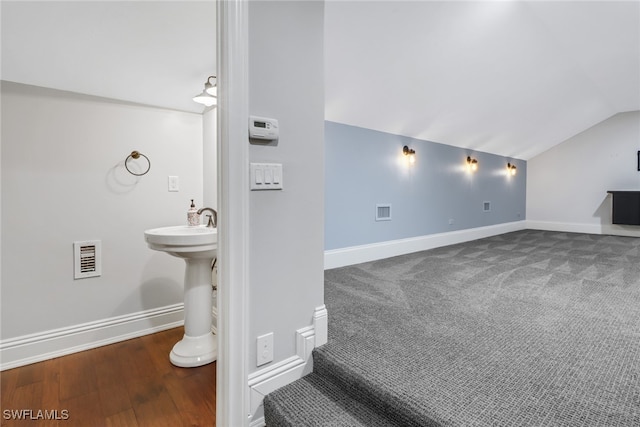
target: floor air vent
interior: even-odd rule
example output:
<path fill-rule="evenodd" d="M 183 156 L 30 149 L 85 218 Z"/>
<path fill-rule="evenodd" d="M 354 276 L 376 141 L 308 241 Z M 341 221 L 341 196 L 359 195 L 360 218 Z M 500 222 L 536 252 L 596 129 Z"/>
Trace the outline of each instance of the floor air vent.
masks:
<path fill-rule="evenodd" d="M 74 279 L 79 279 L 100 276 L 101 274 L 101 241 L 81 241 L 79 242 L 74 242 Z"/>
<path fill-rule="evenodd" d="M 379 204 L 377 205 L 376 206 L 376 216 L 375 220 L 378 221 L 387 221 L 391 220 L 391 205 L 389 204 Z"/>

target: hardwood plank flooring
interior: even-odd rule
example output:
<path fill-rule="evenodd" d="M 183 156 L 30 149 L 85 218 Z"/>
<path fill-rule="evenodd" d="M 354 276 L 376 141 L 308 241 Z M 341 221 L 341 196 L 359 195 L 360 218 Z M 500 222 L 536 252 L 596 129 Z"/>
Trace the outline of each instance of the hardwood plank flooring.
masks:
<path fill-rule="evenodd" d="M 0 376 L 1 426 L 84 427 L 175 427 L 184 426 L 215 427 L 216 385 L 216 363 L 194 368 L 181 368 L 173 366 L 169 360 L 169 353 L 172 347 L 183 335 L 183 328 L 176 328 L 158 333 L 2 372 Z M 25 419 L 12 419 L 12 411 L 20 411 Z"/>

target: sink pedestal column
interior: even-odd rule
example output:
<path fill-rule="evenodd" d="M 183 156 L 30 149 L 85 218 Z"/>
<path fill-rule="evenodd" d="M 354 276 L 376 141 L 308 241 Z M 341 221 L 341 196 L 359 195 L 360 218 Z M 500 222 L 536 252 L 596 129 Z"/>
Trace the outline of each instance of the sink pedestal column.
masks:
<path fill-rule="evenodd" d="M 217 356 L 217 341 L 211 330 L 212 320 L 212 304 L 211 266 L 212 258 L 184 258 L 186 265 L 184 288 L 184 313 L 185 317 L 184 328 L 184 336 L 182 340 L 175 344 L 170 354 L 171 363 L 180 367 L 193 367 L 205 365 L 216 360 Z"/>

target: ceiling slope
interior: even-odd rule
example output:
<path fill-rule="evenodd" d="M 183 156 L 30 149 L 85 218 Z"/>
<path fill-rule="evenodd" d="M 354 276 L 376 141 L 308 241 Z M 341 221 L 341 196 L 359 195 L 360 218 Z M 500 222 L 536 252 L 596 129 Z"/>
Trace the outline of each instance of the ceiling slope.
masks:
<path fill-rule="evenodd" d="M 526 160 L 617 113 L 640 109 L 640 1 L 421 1 L 330 1 L 325 3 L 326 119 L 333 121 Z"/>
<path fill-rule="evenodd" d="M 198 1 L 6 1 L 1 2 L 2 79 L 10 81 L 168 108 L 201 113 L 204 107 L 192 101 L 192 97 L 203 90 L 206 79 L 216 71 L 216 5 L 214 0 Z"/>

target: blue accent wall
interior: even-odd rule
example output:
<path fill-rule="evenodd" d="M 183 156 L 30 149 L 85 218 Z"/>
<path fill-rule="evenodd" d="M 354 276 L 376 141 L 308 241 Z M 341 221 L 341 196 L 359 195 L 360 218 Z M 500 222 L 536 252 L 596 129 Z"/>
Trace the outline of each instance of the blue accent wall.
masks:
<path fill-rule="evenodd" d="M 367 129 L 326 121 L 325 126 L 325 250 L 335 249 L 524 220 L 526 211 L 526 165 L 525 161 Z M 391 221 L 375 221 L 377 204 L 391 204 Z M 466 167 L 467 155 L 479 161 L 478 171 L 470 174 Z M 416 161 L 411 165 L 401 149 L 406 145 L 416 151 Z M 517 165 L 517 175 L 509 176 L 506 172 L 507 162 Z M 485 201 L 491 202 L 490 212 L 483 211 Z"/>

